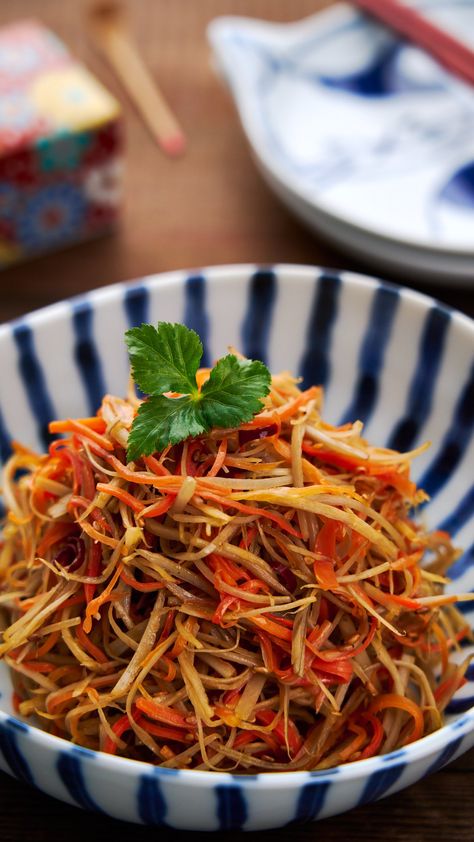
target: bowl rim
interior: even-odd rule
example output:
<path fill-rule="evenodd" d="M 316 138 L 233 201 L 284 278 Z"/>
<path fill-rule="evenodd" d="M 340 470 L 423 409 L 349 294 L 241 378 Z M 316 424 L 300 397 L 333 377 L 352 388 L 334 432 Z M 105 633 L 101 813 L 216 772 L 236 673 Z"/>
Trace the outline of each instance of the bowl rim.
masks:
<path fill-rule="evenodd" d="M 38 747 L 49 752 L 70 753 L 85 760 L 104 765 L 108 770 L 133 776 L 150 775 L 161 777 L 177 777 L 188 783 L 200 781 L 206 785 L 228 785 L 233 782 L 243 787 L 252 786 L 258 780 L 260 789 L 286 788 L 292 785 L 298 787 L 309 782 L 342 779 L 346 781 L 369 777 L 372 773 L 423 760 L 474 732 L 474 705 L 453 720 L 432 733 L 389 753 L 343 764 L 323 770 L 314 770 L 242 773 L 188 769 L 175 769 L 155 765 L 151 762 L 129 759 L 82 747 L 63 738 L 51 735 L 38 727 L 0 709 L 0 728 L 7 728 L 21 734 Z M 155 287 L 180 285 L 190 275 L 199 274 L 214 283 L 225 283 L 230 278 L 237 280 L 260 271 L 272 271 L 285 283 L 290 283 L 296 278 L 306 283 L 315 283 L 322 272 L 337 274 L 343 281 L 367 291 L 383 288 L 398 290 L 412 304 L 424 310 L 435 307 L 449 313 L 455 323 L 474 340 L 474 319 L 426 294 L 402 285 L 352 270 L 336 269 L 309 264 L 277 263 L 273 264 L 245 263 L 231 263 L 166 271 L 108 285 L 55 302 L 0 325 L 0 342 L 9 335 L 12 326 L 25 322 L 34 327 L 43 325 L 70 312 L 70 302 L 83 301 L 104 305 L 114 300 L 125 290 L 141 285 Z"/>
<path fill-rule="evenodd" d="M 278 279 L 288 282 L 288 274 L 300 281 L 312 283 L 324 272 L 339 276 L 344 281 L 369 290 L 384 288 L 397 291 L 413 305 L 421 309 L 434 307 L 450 315 L 461 328 L 474 332 L 474 318 L 428 293 L 417 290 L 398 282 L 385 279 L 375 274 L 343 268 L 310 263 L 273 262 L 233 262 L 203 266 L 192 266 L 161 271 L 104 285 L 60 299 L 44 306 L 36 308 L 0 324 L 0 341 L 10 333 L 11 328 L 26 322 L 33 327 L 40 326 L 50 320 L 69 314 L 70 305 L 86 301 L 93 304 L 105 305 L 109 299 L 113 301 L 122 291 L 138 286 L 149 285 L 156 287 L 178 284 L 184 279 L 190 276 L 201 275 L 213 283 L 226 283 L 229 279 L 238 280 L 257 272 L 265 271 L 274 272 Z"/>
<path fill-rule="evenodd" d="M 262 789 L 285 788 L 292 785 L 297 787 L 310 781 L 357 780 L 370 777 L 373 773 L 422 761 L 445 749 L 457 740 L 461 740 L 474 731 L 474 705 L 456 720 L 445 725 L 436 731 L 401 748 L 382 755 L 338 765 L 324 770 L 274 771 L 243 773 L 189 769 L 178 769 L 155 765 L 150 762 L 126 758 L 79 746 L 63 738 L 52 735 L 31 724 L 0 710 L 0 728 L 5 727 L 25 737 L 40 749 L 55 753 L 70 754 L 82 760 L 104 765 L 111 772 L 124 773 L 133 777 L 147 774 L 165 778 L 179 778 L 188 783 L 199 781 L 206 785 L 240 783 L 244 786 L 253 786 L 258 779 Z"/>

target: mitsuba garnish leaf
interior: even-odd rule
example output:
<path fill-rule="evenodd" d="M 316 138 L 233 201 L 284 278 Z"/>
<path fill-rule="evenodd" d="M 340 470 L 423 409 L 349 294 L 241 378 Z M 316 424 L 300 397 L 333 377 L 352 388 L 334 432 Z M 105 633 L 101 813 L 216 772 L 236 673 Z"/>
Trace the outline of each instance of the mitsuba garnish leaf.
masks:
<path fill-rule="evenodd" d="M 145 324 L 129 330 L 125 333 L 132 369 L 132 375 L 136 383 L 143 392 L 153 396 L 169 391 L 173 391 L 185 394 L 197 392 L 196 373 L 199 367 L 203 353 L 203 346 L 197 333 L 181 324 L 175 324 L 160 322 L 157 328 L 150 324 Z"/>
<path fill-rule="evenodd" d="M 267 367 L 261 361 L 241 360 L 231 353 L 220 359 L 211 371 L 209 378 L 199 390 L 196 375 L 203 353 L 202 344 L 197 334 L 183 325 L 159 322 L 157 328 L 147 324 L 127 330 L 126 337 L 134 379 L 139 388 L 150 396 L 140 405 L 129 436 L 127 454 L 128 461 L 162 450 L 169 444 L 176 444 L 190 436 L 197 436 L 216 427 L 232 427 L 248 421 L 262 408 L 262 399 L 269 393 L 271 376 Z M 177 397 L 165 396 L 165 392 L 180 393 Z"/>

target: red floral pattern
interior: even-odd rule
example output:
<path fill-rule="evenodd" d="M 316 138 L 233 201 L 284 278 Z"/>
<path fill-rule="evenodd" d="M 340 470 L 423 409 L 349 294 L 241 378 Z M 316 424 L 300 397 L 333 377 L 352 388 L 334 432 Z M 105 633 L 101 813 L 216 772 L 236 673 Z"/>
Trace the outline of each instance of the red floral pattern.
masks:
<path fill-rule="evenodd" d="M 122 121 L 118 120 L 98 129 L 95 133 L 93 141 L 84 156 L 83 162 L 85 166 L 100 164 L 109 160 L 120 152 L 123 146 L 123 126 Z"/>
<path fill-rule="evenodd" d="M 38 182 L 40 177 L 37 168 L 36 154 L 33 148 L 28 148 L 0 158 L 0 181 L 6 181 L 21 186 L 31 186 Z"/>
<path fill-rule="evenodd" d="M 104 112 L 105 123 L 98 127 L 79 131 L 64 126 L 53 128 L 54 116 L 42 113 L 36 97 L 35 79 L 45 72 L 75 65 L 75 61 L 57 38 L 40 24 L 25 22 L 0 28 L 0 266 L 17 258 L 97 235 L 111 227 L 118 215 L 121 183 L 120 153 L 122 149 L 122 127 L 120 119 Z"/>

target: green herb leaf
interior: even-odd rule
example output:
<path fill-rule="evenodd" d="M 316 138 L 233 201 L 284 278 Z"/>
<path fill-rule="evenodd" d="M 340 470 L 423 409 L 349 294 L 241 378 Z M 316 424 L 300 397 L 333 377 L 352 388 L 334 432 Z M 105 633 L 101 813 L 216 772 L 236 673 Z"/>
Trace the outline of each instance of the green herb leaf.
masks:
<path fill-rule="evenodd" d="M 169 444 L 175 444 L 190 436 L 195 436 L 204 432 L 205 428 L 200 417 L 199 405 L 188 396 L 177 398 L 167 398 L 161 395 L 150 397 L 144 402 L 140 406 L 128 439 L 127 456 L 127 461 L 134 461 L 143 455 L 150 455 L 157 451 L 161 451 Z"/>
<path fill-rule="evenodd" d="M 157 329 L 148 323 L 128 330 L 125 335 L 130 357 L 133 378 L 142 391 L 149 394 L 162 394 L 168 391 L 173 391 L 185 394 L 197 394 L 196 374 L 204 350 L 198 334 L 183 325 L 160 322 Z"/>
<path fill-rule="evenodd" d="M 209 378 L 202 387 L 200 409 L 208 430 L 214 427 L 232 427 L 250 420 L 256 412 L 262 409 L 261 398 L 269 393 L 271 375 L 267 367 L 261 361 L 245 360 L 239 360 L 235 355 L 228 355 L 220 359 L 212 370 Z"/>
<path fill-rule="evenodd" d="M 267 368 L 261 361 L 240 360 L 234 355 L 228 355 L 218 361 L 200 392 L 197 385 L 196 374 L 202 355 L 202 344 L 197 334 L 183 325 L 160 322 L 157 328 L 145 324 L 127 331 L 126 336 L 135 381 L 140 388 L 152 395 L 140 406 L 129 436 L 127 452 L 128 462 L 164 449 L 168 444 L 175 444 L 191 436 L 197 436 L 215 427 L 233 427 L 250 420 L 262 407 L 262 398 L 269 393 L 271 376 Z M 178 392 L 181 396 L 176 398 L 166 397 L 163 392 Z"/>

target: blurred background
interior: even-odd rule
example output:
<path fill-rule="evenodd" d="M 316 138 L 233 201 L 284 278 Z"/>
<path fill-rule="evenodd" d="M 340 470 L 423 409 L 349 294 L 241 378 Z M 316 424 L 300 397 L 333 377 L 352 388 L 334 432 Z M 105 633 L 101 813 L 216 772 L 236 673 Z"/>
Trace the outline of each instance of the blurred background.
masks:
<path fill-rule="evenodd" d="M 121 104 L 125 132 L 123 205 L 119 224 L 111 234 L 5 268 L 0 273 L 0 318 L 1 322 L 64 297 L 74 295 L 96 287 L 169 269 L 235 262 L 273 263 L 281 261 L 319 264 L 375 273 L 364 260 L 352 258 L 306 229 L 275 198 L 257 173 L 230 94 L 212 69 L 206 31 L 209 21 L 217 15 L 235 14 L 281 22 L 299 19 L 333 4 L 328 0 L 166 0 L 135 0 L 123 3 L 127 30 L 188 138 L 185 154 L 173 159 L 163 154 L 94 39 L 89 22 L 90 0 L 1 0 L 0 25 L 34 16 L 51 29 Z M 427 291 L 446 302 L 473 313 L 472 289 L 447 283 L 442 286 L 418 282 L 406 274 L 396 276 L 384 270 L 383 275 Z"/>

